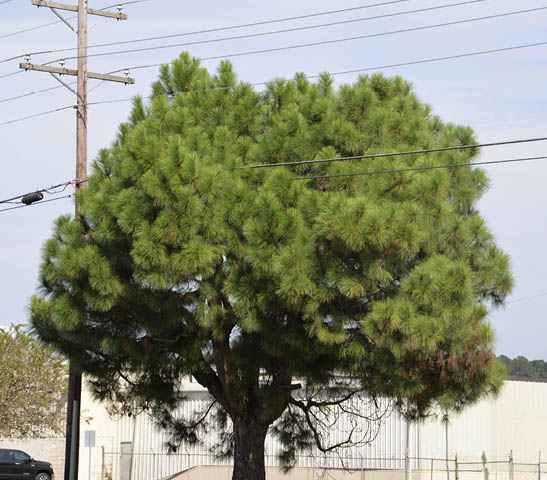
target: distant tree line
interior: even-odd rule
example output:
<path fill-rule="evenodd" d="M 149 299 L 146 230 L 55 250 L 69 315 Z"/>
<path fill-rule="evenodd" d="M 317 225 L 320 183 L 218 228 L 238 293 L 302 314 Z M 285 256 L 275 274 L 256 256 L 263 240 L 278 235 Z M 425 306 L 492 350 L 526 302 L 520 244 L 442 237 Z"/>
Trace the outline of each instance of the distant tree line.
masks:
<path fill-rule="evenodd" d="M 504 355 L 501 355 L 497 358 L 504 364 L 507 369 L 508 379 L 529 379 L 545 381 L 547 382 L 547 362 L 540 360 L 535 360 L 529 361 L 526 357 L 521 356 L 511 359 Z"/>

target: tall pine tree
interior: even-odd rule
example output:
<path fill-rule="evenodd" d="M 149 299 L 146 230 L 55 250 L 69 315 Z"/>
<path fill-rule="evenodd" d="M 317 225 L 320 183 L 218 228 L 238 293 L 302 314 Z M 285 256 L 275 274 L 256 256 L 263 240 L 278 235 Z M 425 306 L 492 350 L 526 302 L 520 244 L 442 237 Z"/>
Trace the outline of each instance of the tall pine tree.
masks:
<path fill-rule="evenodd" d="M 136 97 L 128 122 L 121 125 L 116 141 L 97 155 L 87 187 L 78 193 L 82 216 L 58 218 L 53 237 L 45 244 L 41 274 L 41 292 L 31 300 L 31 320 L 40 337 L 66 355 L 91 380 L 98 396 L 129 408 L 146 407 L 173 436 L 173 442 L 198 441 L 203 423 L 212 416 L 234 456 L 234 479 L 264 479 L 264 438 L 270 429 L 283 441 L 282 460 L 289 466 L 298 451 L 316 444 L 325 452 L 336 445 L 326 445 L 317 412 L 355 400 L 355 396 L 390 396 L 415 416 L 425 415 L 434 404 L 458 409 L 499 388 L 504 373 L 492 352 L 493 337 L 487 318 L 488 306 L 501 303 L 512 287 L 508 257 L 497 248 L 475 205 L 489 184 L 483 171 L 472 167 L 374 175 L 342 176 L 349 173 L 417 166 L 469 163 L 479 152 L 472 150 L 250 169 L 251 165 L 311 160 L 475 143 L 471 129 L 444 123 L 416 98 L 408 81 L 376 74 L 336 89 L 328 73 L 312 84 L 300 73 L 292 81 L 274 80 L 261 92 L 237 81 L 230 62 L 223 62 L 213 77 L 186 53 L 169 65 L 162 68 L 148 104 Z M 209 390 L 215 404 L 192 419 L 177 418 L 172 414 L 184 399 L 179 387 L 188 374 Z"/>

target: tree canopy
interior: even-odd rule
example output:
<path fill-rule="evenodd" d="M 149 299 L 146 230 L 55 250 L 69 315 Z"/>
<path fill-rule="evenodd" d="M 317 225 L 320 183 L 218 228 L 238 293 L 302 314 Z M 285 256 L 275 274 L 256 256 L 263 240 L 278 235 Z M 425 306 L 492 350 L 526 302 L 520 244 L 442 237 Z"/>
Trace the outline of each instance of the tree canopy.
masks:
<path fill-rule="evenodd" d="M 316 444 L 328 452 L 314 412 L 354 400 L 356 395 L 389 396 L 406 405 L 408 415 L 422 416 L 439 401 L 448 408 L 459 408 L 499 389 L 504 371 L 492 351 L 493 335 L 487 318 L 489 305 L 501 304 L 512 286 L 508 257 L 498 249 L 475 204 L 489 186 L 484 171 L 466 165 L 479 154 L 478 149 L 253 168 L 260 164 L 277 164 L 476 143 L 472 129 L 442 122 L 414 93 L 411 85 L 400 77 L 362 76 L 353 84 L 336 87 L 327 73 L 313 83 L 302 74 L 268 83 L 262 93 L 237 80 L 230 62 L 222 61 L 215 76 L 210 74 L 186 53 L 162 68 L 148 104 L 136 97 L 128 122 L 121 125 L 115 142 L 96 157 L 86 188 L 77 193 L 82 215 L 57 219 L 54 235 L 44 246 L 40 294 L 32 299 L 31 320 L 42 339 L 67 355 L 81 371 L 90 376 L 98 396 L 134 408 L 148 408 L 162 426 L 171 430 L 174 441 L 199 441 L 198 424 L 212 414 L 235 458 L 234 478 L 264 478 L 263 441 L 270 427 L 284 444 L 283 461 L 289 465 L 297 451 Z M 173 411 L 185 400 L 179 385 L 190 374 L 211 393 L 216 406 L 193 419 L 174 418 Z M 445 164 L 466 164 L 459 168 L 355 176 L 360 172 Z"/>
<path fill-rule="evenodd" d="M 13 326 L 8 328 L 0 328 L 0 437 L 28 437 L 40 436 L 63 431 L 64 410 L 62 401 L 66 391 L 67 366 L 63 359 L 53 351 L 51 347 L 46 346 L 31 336 L 20 326 Z"/>
<path fill-rule="evenodd" d="M 547 381 L 547 363 L 543 360 L 534 360 L 530 361 L 526 357 L 518 356 L 512 359 L 504 355 L 499 355 L 498 360 L 503 363 L 507 370 L 507 374 L 510 379 L 523 379 L 532 380 Z"/>

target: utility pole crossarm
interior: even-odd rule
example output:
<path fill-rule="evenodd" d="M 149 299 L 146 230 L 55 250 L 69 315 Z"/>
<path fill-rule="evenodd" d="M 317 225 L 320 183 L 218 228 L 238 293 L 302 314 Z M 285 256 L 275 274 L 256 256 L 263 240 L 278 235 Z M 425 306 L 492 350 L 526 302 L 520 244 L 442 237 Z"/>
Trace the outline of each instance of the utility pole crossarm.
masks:
<path fill-rule="evenodd" d="M 115 18 L 119 20 L 127 20 L 127 16 L 126 14 L 111 12 L 103 10 L 88 8 L 87 10 L 89 14 L 94 15 Z"/>
<path fill-rule="evenodd" d="M 71 11 L 76 12 L 78 11 L 78 6 L 46 1 L 47 0 L 31 0 L 32 5 L 39 7 L 45 7 L 55 9 Z M 117 13 L 99 9 L 87 8 L 87 12 L 88 14 L 106 17 L 115 18 L 119 20 L 127 20 L 127 15 L 122 13 Z"/>
<path fill-rule="evenodd" d="M 20 63 L 19 67 L 25 70 L 32 70 L 46 72 L 54 74 L 77 76 L 78 72 L 77 70 L 58 67 L 54 67 L 31 64 L 32 63 Z M 125 76 L 118 76 L 89 72 L 87 72 L 87 78 L 100 80 L 117 82 L 127 84 L 133 84 L 136 82 L 133 78 Z"/>

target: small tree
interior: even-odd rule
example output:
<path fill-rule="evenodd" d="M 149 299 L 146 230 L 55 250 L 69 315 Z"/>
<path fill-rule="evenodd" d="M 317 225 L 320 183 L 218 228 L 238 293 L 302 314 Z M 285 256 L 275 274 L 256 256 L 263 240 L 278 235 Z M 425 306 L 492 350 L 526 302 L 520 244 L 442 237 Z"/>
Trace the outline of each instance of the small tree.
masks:
<path fill-rule="evenodd" d="M 122 124 L 116 142 L 97 157 L 86 187 L 79 194 L 81 217 L 61 217 L 45 248 L 41 273 L 42 295 L 32 299 L 32 322 L 42 339 L 67 355 L 80 370 L 91 376 L 97 395 L 126 406 L 148 408 L 160 424 L 172 432 L 174 449 L 180 441 L 199 441 L 199 429 L 212 417 L 234 461 L 233 479 L 264 479 L 264 439 L 271 427 L 284 446 L 282 461 L 291 466 L 298 451 L 316 445 L 323 453 L 359 440 L 351 428 L 346 439 L 328 444 L 329 423 L 320 417 L 330 410 L 367 417 L 367 410 L 351 407 L 357 398 L 387 396 L 405 407 L 405 415 L 424 416 L 437 401 L 447 408 L 460 408 L 501 387 L 502 371 L 492 352 L 493 337 L 487 319 L 487 302 L 501 303 L 512 286 L 507 257 L 497 248 L 475 205 L 488 183 L 483 171 L 469 166 L 420 172 L 346 176 L 357 172 L 413 166 L 467 163 L 479 153 L 475 150 L 252 169 L 255 165 L 474 143 L 471 129 L 442 123 L 400 77 L 365 76 L 336 90 L 326 73 L 313 85 L 300 73 L 291 81 L 275 80 L 260 94 L 249 85 L 237 82 L 230 63 L 223 62 L 213 77 L 186 53 L 162 70 L 148 107 L 137 97 L 128 123 Z M 179 387 L 188 374 L 209 390 L 215 402 L 192 419 L 176 418 L 173 413 L 185 398 Z"/>
<path fill-rule="evenodd" d="M 14 437 L 39 436 L 53 432 L 63 431 L 64 410 L 61 402 L 66 392 L 66 380 L 67 368 L 62 359 L 50 348 L 29 335 L 21 326 L 0 329 L 0 437 Z"/>

